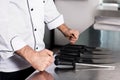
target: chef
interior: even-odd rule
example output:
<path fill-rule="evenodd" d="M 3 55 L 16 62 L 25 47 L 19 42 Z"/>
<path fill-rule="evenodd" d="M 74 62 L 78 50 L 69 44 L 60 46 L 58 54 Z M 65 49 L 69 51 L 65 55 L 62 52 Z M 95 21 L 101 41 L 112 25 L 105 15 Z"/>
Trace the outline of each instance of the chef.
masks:
<path fill-rule="evenodd" d="M 54 3 L 52 0 L 0 0 L 0 45 L 0 80 L 23 80 L 32 72 L 36 69 L 40 71 L 43 71 L 49 66 L 53 63 L 54 59 L 53 56 L 53 52 L 47 49 L 45 49 L 45 45 L 43 41 L 44 36 L 45 22 L 50 30 L 51 30 L 56 28 L 60 30 L 66 38 L 68 38 L 71 44 L 73 44 L 78 40 L 79 32 L 76 30 L 74 30 L 65 25 L 63 17 L 63 15 L 58 12 Z"/>

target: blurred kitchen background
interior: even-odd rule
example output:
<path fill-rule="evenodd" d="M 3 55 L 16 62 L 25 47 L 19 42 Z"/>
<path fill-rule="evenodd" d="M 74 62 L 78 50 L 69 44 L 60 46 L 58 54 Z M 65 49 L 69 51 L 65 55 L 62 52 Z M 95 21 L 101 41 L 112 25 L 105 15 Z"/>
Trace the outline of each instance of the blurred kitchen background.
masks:
<path fill-rule="evenodd" d="M 64 17 L 65 21 L 65 22 L 70 28 L 79 30 L 80 32 L 79 40 L 78 40 L 76 44 L 79 44 L 98 47 L 103 47 L 116 50 L 119 50 L 120 40 L 120 4 L 120 0 L 55 0 L 55 3 L 60 13 L 62 13 Z M 61 34 L 61 32 L 56 29 L 51 31 L 50 32 L 46 26 L 46 31 L 45 38 L 46 48 L 53 48 L 57 46 L 62 46 L 69 43 L 67 39 Z"/>

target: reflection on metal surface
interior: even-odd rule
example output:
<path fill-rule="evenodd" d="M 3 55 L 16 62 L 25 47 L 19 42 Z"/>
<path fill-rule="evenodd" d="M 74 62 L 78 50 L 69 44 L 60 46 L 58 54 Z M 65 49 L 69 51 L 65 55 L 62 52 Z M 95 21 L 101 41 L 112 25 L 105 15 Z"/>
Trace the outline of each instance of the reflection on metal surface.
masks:
<path fill-rule="evenodd" d="M 120 51 L 119 44 L 120 46 L 120 32 L 118 31 L 113 31 L 99 30 L 94 30 L 93 27 L 91 27 L 88 29 L 80 35 L 80 37 L 77 43 L 78 44 L 89 45 L 87 46 L 97 47 L 106 48 L 113 51 Z"/>
<path fill-rule="evenodd" d="M 82 70 L 82 69 L 78 71 L 74 70 L 70 70 L 64 69 L 65 70 L 60 69 L 56 69 L 55 67 L 55 72 L 57 76 L 56 75 L 56 80 L 97 80 L 97 79 L 99 75 L 98 76 L 99 71 L 95 70 L 94 71 L 88 70 Z"/>
<path fill-rule="evenodd" d="M 120 50 L 119 45 L 120 47 L 120 32 L 104 31 L 101 31 L 101 47 L 103 47 L 103 46 L 108 48 L 112 50 L 114 50 L 117 51 L 115 50 L 119 51 Z"/>
<path fill-rule="evenodd" d="M 54 80 L 54 77 L 49 73 L 45 71 L 41 72 L 36 72 L 27 79 L 25 80 Z"/>

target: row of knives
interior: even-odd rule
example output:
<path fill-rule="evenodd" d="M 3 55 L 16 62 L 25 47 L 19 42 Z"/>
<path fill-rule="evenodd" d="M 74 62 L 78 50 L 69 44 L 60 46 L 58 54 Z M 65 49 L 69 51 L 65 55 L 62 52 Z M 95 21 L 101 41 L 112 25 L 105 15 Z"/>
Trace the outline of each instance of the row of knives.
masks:
<path fill-rule="evenodd" d="M 67 66 L 72 66 L 73 69 L 77 68 L 75 67 L 78 66 L 83 66 L 98 67 L 112 67 L 110 66 L 105 66 L 102 64 L 109 64 L 114 63 L 114 56 L 112 56 L 112 51 L 102 48 L 96 47 L 91 47 L 84 45 L 74 45 L 68 44 L 64 46 L 58 51 L 60 52 L 56 53 L 55 60 L 55 62 L 54 62 L 57 67 L 64 66 L 64 65 Z"/>

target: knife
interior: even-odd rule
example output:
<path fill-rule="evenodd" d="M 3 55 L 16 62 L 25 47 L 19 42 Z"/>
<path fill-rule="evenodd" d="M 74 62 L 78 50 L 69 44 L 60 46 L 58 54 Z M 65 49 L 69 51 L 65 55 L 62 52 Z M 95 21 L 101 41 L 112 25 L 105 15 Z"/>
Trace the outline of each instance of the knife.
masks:
<path fill-rule="evenodd" d="M 106 68 L 115 69 L 115 66 L 102 65 L 98 64 L 94 64 L 82 63 L 69 62 L 61 61 L 55 61 L 55 66 L 56 64 L 58 68 L 61 68 L 59 65 L 66 65 L 64 66 L 68 65 L 66 66 L 72 66 L 73 68 L 74 69 L 79 68 L 79 69 L 84 67 L 88 67 L 101 68 Z M 62 66 L 63 69 L 65 67 Z"/>
<path fill-rule="evenodd" d="M 88 53 L 84 54 L 76 53 L 71 53 L 59 52 L 57 55 L 65 57 L 75 57 L 88 58 L 94 58 L 92 59 L 96 58 L 100 59 L 100 58 L 104 59 L 102 58 L 114 58 L 114 56 L 110 55 L 100 55 L 96 54 L 92 55 L 93 54 L 86 54 Z"/>
<path fill-rule="evenodd" d="M 73 48 L 68 48 L 60 49 L 60 52 L 65 53 L 79 53 L 86 54 L 84 53 L 90 54 L 103 55 L 108 55 L 112 53 L 112 51 L 104 51 L 106 50 L 103 51 L 91 50 L 79 49 L 75 48 L 74 50 L 74 46 Z"/>
<path fill-rule="evenodd" d="M 107 58 L 103 59 L 101 59 L 95 58 L 97 59 L 93 58 L 95 59 L 91 58 L 87 58 L 75 57 L 71 57 L 61 56 L 57 56 L 56 55 L 55 60 L 60 61 L 73 62 L 74 61 L 75 62 L 82 63 L 86 63 L 99 64 L 110 64 L 115 62 L 115 60 L 113 59 L 105 59 Z"/>
<path fill-rule="evenodd" d="M 96 47 L 91 47 L 84 45 L 74 45 L 69 44 L 65 45 L 62 49 L 61 47 L 61 50 L 72 49 L 76 49 L 74 50 L 78 49 L 76 50 L 82 49 L 88 51 L 106 51 L 107 49 Z"/>

